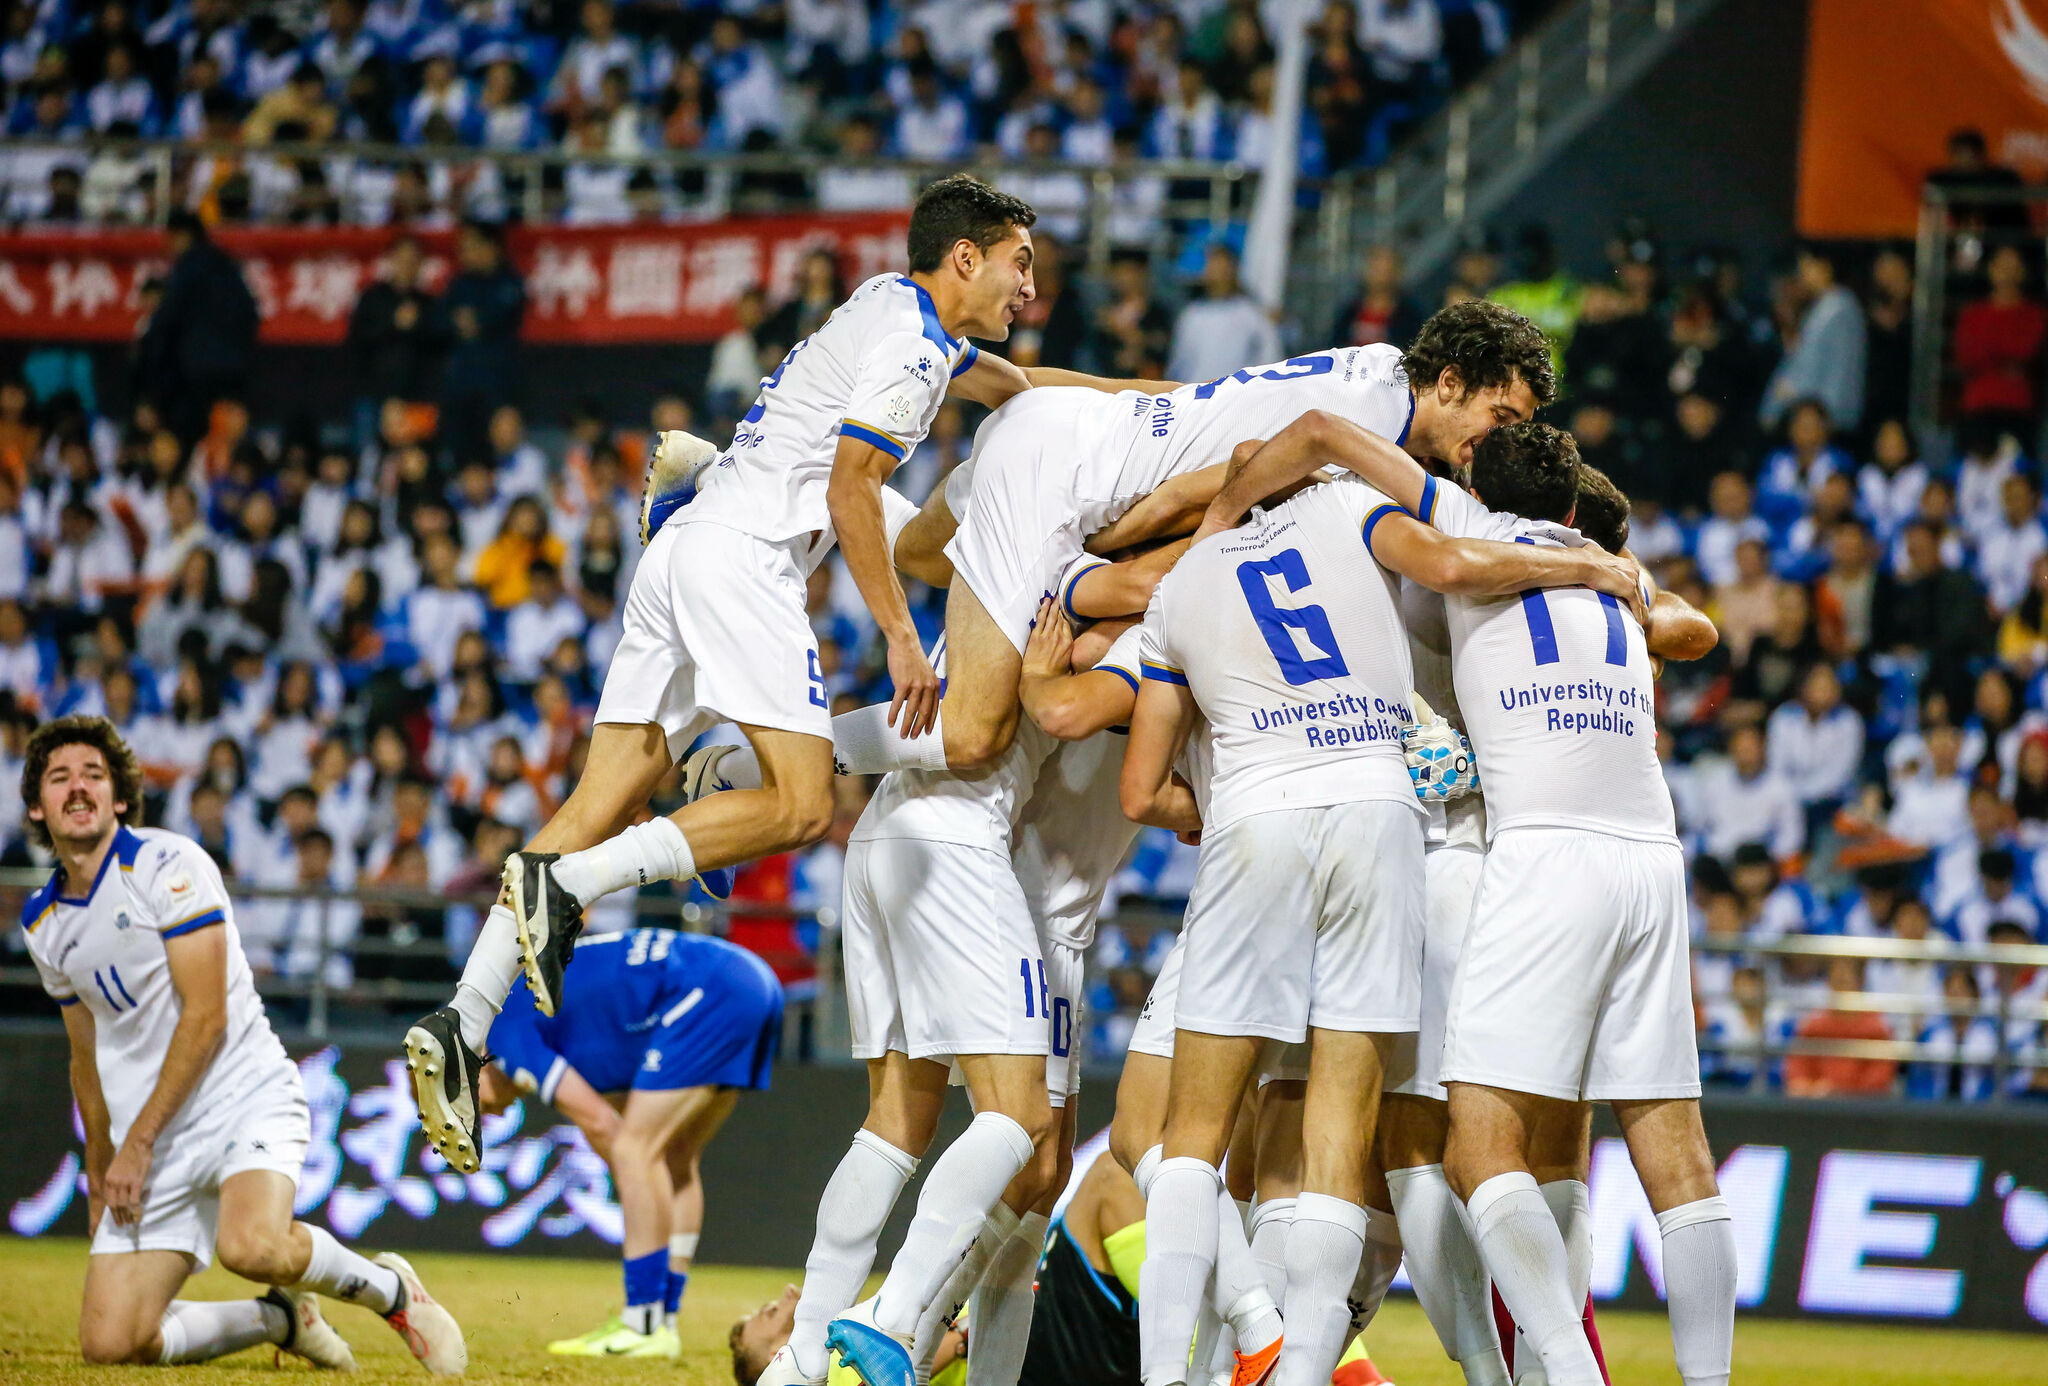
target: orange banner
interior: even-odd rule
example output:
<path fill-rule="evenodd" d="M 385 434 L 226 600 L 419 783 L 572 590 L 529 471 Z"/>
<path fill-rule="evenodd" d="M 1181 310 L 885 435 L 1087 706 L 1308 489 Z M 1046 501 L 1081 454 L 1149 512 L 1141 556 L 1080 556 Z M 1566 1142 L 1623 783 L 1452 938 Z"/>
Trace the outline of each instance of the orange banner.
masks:
<path fill-rule="evenodd" d="M 1943 164 L 1948 133 L 1969 126 L 1985 134 L 1992 161 L 2013 167 L 2031 182 L 2048 176 L 2048 0 L 1811 0 L 1797 218 L 1802 234 L 1820 238 L 1909 236 L 1916 230 L 1921 186 L 1927 173 Z"/>

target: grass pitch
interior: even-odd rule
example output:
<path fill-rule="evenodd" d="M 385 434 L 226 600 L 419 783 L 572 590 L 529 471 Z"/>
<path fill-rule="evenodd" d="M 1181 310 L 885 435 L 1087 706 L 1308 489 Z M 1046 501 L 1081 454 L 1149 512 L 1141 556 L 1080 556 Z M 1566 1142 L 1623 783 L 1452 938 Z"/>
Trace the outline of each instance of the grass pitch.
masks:
<path fill-rule="evenodd" d="M 683 1310 L 681 1363 L 604 1361 L 550 1356 L 546 1342 L 583 1332 L 614 1311 L 619 1285 L 617 1263 L 510 1256 L 410 1254 L 430 1289 L 458 1317 L 469 1339 L 471 1376 L 563 1386 L 603 1383 L 607 1386 L 721 1386 L 732 1381 L 725 1343 L 729 1323 L 781 1289 L 787 1272 L 708 1266 L 692 1274 Z M 1743 1386 L 1998 1386 L 2048 1381 L 2048 1343 L 2039 1337 L 1930 1329 L 1744 1320 L 1737 1327 L 1735 1380 Z M 134 1382 L 138 1368 L 89 1368 L 78 1361 L 74 1331 L 86 1259 L 82 1241 L 0 1239 L 0 1381 L 8 1385 Z M 1376 1361 L 1399 1386 L 1457 1386 L 1459 1379 L 1412 1300 L 1391 1300 L 1368 1335 Z M 1613 1312 L 1600 1316 L 1605 1348 L 1618 1386 L 1677 1382 L 1663 1315 Z M 329 1317 L 354 1347 L 365 1386 L 425 1381 L 395 1335 L 363 1311 L 336 1305 Z M 279 1366 L 265 1347 L 209 1364 L 175 1369 L 180 1384 L 261 1383 L 303 1368 L 294 1358 Z M 233 1298 L 253 1293 L 246 1283 L 215 1269 L 187 1287 L 186 1298 Z"/>

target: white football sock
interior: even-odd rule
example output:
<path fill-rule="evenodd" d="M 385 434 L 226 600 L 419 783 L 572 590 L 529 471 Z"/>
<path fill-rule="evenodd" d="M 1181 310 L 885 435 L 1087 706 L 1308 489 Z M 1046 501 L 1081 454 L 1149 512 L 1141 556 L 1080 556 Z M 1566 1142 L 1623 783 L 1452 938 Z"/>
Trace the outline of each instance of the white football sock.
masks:
<path fill-rule="evenodd" d="M 1344 1340 L 1346 1344 L 1369 1327 L 1380 1308 L 1403 1260 L 1403 1245 L 1395 1214 L 1366 1206 L 1366 1237 L 1358 1271 L 1348 1297 L 1352 1317 Z"/>
<path fill-rule="evenodd" d="M 1018 1386 L 1027 1347 L 1035 1301 L 1035 1280 L 1049 1219 L 1036 1211 L 1023 1214 L 1016 1230 L 996 1253 L 974 1293 L 971 1315 L 973 1350 L 968 1363 L 967 1386 Z"/>
<path fill-rule="evenodd" d="M 1281 1316 L 1247 1242 L 1239 1206 L 1224 1189 L 1220 1194 L 1214 1271 L 1213 1302 L 1217 1311 L 1231 1326 L 1237 1338 L 1237 1351 L 1250 1355 L 1263 1350 L 1281 1335 Z"/>
<path fill-rule="evenodd" d="M 668 1251 L 670 1269 L 678 1271 L 686 1271 L 694 1259 L 700 1238 L 700 1233 L 676 1233 L 669 1238 Z"/>
<path fill-rule="evenodd" d="M 1286 1236 L 1297 1204 L 1294 1198 L 1278 1198 L 1257 1203 L 1253 1216 L 1250 1246 L 1253 1257 L 1276 1304 L 1284 1299 L 1286 1280 L 1285 1253 Z"/>
<path fill-rule="evenodd" d="M 516 919 L 508 905 L 494 904 L 474 941 L 451 1007 L 456 1011 L 463 1040 L 479 1055 L 485 1054 L 488 1032 L 508 993 L 523 974 L 522 954 L 518 939 Z"/>
<path fill-rule="evenodd" d="M 1163 1145 L 1155 1144 L 1145 1152 L 1133 1169 L 1133 1178 L 1141 1197 L 1149 1199 L 1152 1183 L 1164 1158 L 1163 1153 Z"/>
<path fill-rule="evenodd" d="M 875 1301 L 874 1321 L 883 1331 L 902 1338 L 912 1334 L 926 1306 L 933 1300 L 978 1233 L 991 1208 L 1033 1155 L 1035 1145 L 1023 1127 L 1010 1117 L 993 1111 L 979 1113 L 934 1165 L 921 1192 L 915 1217 Z"/>
<path fill-rule="evenodd" d="M 1601 1386 L 1602 1377 L 1581 1324 L 1583 1301 L 1572 1304 L 1567 1279 L 1568 1271 L 1562 1237 L 1532 1175 L 1522 1170 L 1494 1176 L 1474 1190 L 1466 1206 L 1481 1257 L 1504 1303 L 1540 1358 L 1552 1386 Z"/>
<path fill-rule="evenodd" d="M 879 703 L 834 716 L 832 734 L 836 761 L 841 774 L 880 774 L 903 769 L 941 771 L 947 768 L 942 724 L 943 708 L 931 728 L 921 736 L 906 739 L 889 722 L 890 704 Z M 899 724 L 907 714 L 898 711 Z"/>
<path fill-rule="evenodd" d="M 1287 1289 L 1283 1310 L 1287 1333 L 1273 1380 L 1277 1386 L 1326 1386 L 1347 1342 L 1346 1328 L 1351 1319 L 1346 1296 L 1357 1277 L 1367 1231 L 1366 1210 L 1360 1205 L 1336 1197 L 1305 1191 L 1299 1195 L 1286 1243 Z"/>
<path fill-rule="evenodd" d="M 203 1362 L 262 1343 L 282 1345 L 290 1335 L 292 1324 L 289 1313 L 279 1305 L 262 1300 L 243 1300 L 212 1302 L 173 1300 L 167 1307 L 158 1327 L 162 1345 L 158 1362 L 165 1365 Z"/>
<path fill-rule="evenodd" d="M 1658 1213 L 1669 1314 L 1677 1367 L 1685 1386 L 1726 1386 L 1730 1378 L 1734 1316 L 1738 1289 L 1738 1265 L 1730 1211 L 1725 1199 L 1717 1195 Z"/>
<path fill-rule="evenodd" d="M 1467 1386 L 1506 1386 L 1509 1379 L 1492 1313 L 1489 1280 L 1440 1163 L 1388 1171 L 1386 1177 L 1396 1211 L 1405 1257 L 1417 1296 L 1447 1355 L 1461 1365 Z"/>
<path fill-rule="evenodd" d="M 1592 1270 L 1592 1228 L 1588 1187 L 1582 1180 L 1554 1180 L 1538 1187 L 1557 1225 L 1566 1250 L 1567 1266 L 1567 1285 L 1574 1303 L 1583 1308 L 1590 1289 Z"/>
<path fill-rule="evenodd" d="M 828 1324 L 854 1304 L 874 1262 L 879 1235 L 902 1190 L 918 1168 L 918 1160 L 869 1131 L 860 1130 L 826 1186 L 819 1205 L 814 1242 L 807 1261 L 801 1296 L 795 1312 L 789 1344 L 798 1366 L 806 1377 L 824 1378 L 828 1364 L 825 1340 Z"/>
<path fill-rule="evenodd" d="M 1214 1306 L 1213 1297 L 1201 1305 L 1198 1314 L 1195 1338 L 1190 1356 L 1191 1377 L 1196 1383 L 1215 1380 L 1219 1372 L 1228 1374 L 1234 1371 L 1236 1347 L 1235 1335 L 1229 1324 L 1221 1319 Z M 1206 1363 L 1206 1376 L 1202 1372 Z"/>
<path fill-rule="evenodd" d="M 379 1266 L 343 1245 L 324 1229 L 310 1224 L 298 1224 L 305 1227 L 311 1241 L 311 1254 L 305 1271 L 296 1288 L 301 1288 L 367 1308 L 381 1315 L 389 1313 L 397 1306 L 402 1290 L 399 1274 L 388 1268 Z"/>
<path fill-rule="evenodd" d="M 1220 1173 L 1214 1166 L 1194 1157 L 1179 1157 L 1160 1161 L 1147 1200 L 1147 1254 L 1140 1273 L 1139 1311 L 1141 1338 L 1141 1367 L 1144 1386 L 1187 1386 L 1189 1355 L 1199 1309 L 1208 1294 L 1218 1234 Z"/>
<path fill-rule="evenodd" d="M 694 855 L 680 828 L 670 818 L 658 817 L 629 828 L 592 848 L 563 855 L 551 867 L 555 882 L 586 908 L 609 893 L 631 886 L 644 886 L 660 880 L 687 880 L 696 874 Z"/>
<path fill-rule="evenodd" d="M 977 1287 L 997 1252 L 1009 1241 L 1020 1219 L 1001 1200 L 992 1208 L 973 1244 L 932 1302 L 926 1307 L 913 1334 L 912 1354 L 921 1386 L 930 1380 L 933 1358 L 945 1333 Z"/>

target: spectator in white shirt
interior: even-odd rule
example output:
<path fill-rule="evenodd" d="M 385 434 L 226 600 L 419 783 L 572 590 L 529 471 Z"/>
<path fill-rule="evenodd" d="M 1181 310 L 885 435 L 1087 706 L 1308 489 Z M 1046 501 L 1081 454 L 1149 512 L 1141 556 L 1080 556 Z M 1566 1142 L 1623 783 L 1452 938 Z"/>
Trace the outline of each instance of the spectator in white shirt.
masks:
<path fill-rule="evenodd" d="M 289 879 L 276 882 L 300 892 L 290 897 L 263 902 L 265 929 L 277 972 L 285 977 L 306 978 L 320 971 L 329 987 L 347 987 L 353 980 L 351 949 L 360 928 L 359 907 L 349 899 L 334 897 L 352 888 L 354 881 L 343 877 L 333 836 L 317 825 L 297 835 L 283 863 L 290 871 Z"/>
<path fill-rule="evenodd" d="M 927 60 L 913 67 L 910 75 L 911 99 L 898 110 L 895 138 L 898 153 L 908 159 L 942 162 L 956 159 L 967 151 L 969 124 L 967 108 L 957 97 L 942 91 L 936 67 Z"/>
<path fill-rule="evenodd" d="M 1176 91 L 1155 112 L 1150 131 L 1150 151 L 1155 157 L 1171 160 L 1204 160 L 1218 157 L 1226 143 L 1227 127 L 1223 105 L 1200 66 L 1191 60 L 1181 63 Z"/>
<path fill-rule="evenodd" d="M 624 68 L 637 83 L 643 77 L 640 52 L 634 42 L 617 31 L 613 7 L 609 0 L 585 0 L 581 10 L 581 33 L 566 47 L 555 75 L 549 97 L 549 106 L 574 113 L 600 100 L 604 75 L 613 68 Z"/>
<path fill-rule="evenodd" d="M 1830 811 L 1844 800 L 1855 783 L 1866 736 L 1861 716 L 1842 702 L 1842 687 L 1832 664 L 1818 660 L 1803 674 L 1798 698 L 1781 706 L 1769 719 L 1767 739 L 1769 765 L 1789 784 L 1810 816 Z"/>
<path fill-rule="evenodd" d="M 529 597 L 512 609 L 506 620 L 506 659 L 508 675 L 517 682 L 528 683 L 538 680 L 543 666 L 563 640 L 580 638 L 586 623 L 581 608 L 565 592 L 559 571 L 549 561 L 537 559 L 529 567 Z"/>
<path fill-rule="evenodd" d="M 1035 123 L 1029 128 L 1024 141 L 1024 156 L 1029 161 L 1024 168 L 1004 171 L 998 180 L 999 187 L 1029 203 L 1038 212 L 1038 224 L 1058 239 L 1070 243 L 1082 240 L 1090 196 L 1089 184 L 1081 174 L 1049 167 L 1033 167 L 1032 164 L 1050 164 L 1060 157 L 1060 135 L 1050 123 Z"/>
<path fill-rule="evenodd" d="M 713 20 L 709 40 L 696 54 L 712 83 L 718 103 L 719 119 L 728 141 L 739 147 L 750 133 L 759 130 L 780 138 L 787 117 L 779 69 L 762 46 L 748 39 L 736 16 L 723 12 Z"/>
<path fill-rule="evenodd" d="M 18 706 L 33 710 L 41 706 L 48 671 L 44 670 L 42 649 L 29 630 L 24 612 L 17 599 L 10 597 L 0 601 L 0 688 L 12 693 Z"/>
<path fill-rule="evenodd" d="M 1998 423 L 1980 417 L 1966 417 L 1959 426 L 1958 439 L 1962 454 L 1955 479 L 1954 508 L 1961 525 L 1973 544 L 1998 525 L 2003 512 L 2004 482 L 2017 471 L 2018 446 L 1999 429 Z"/>
<path fill-rule="evenodd" d="M 1762 842 L 1781 863 L 1799 853 L 1805 842 L 1805 825 L 1798 798 L 1788 783 L 1767 766 L 1764 735 L 1754 726 L 1739 726 L 1729 736 L 1727 757 L 1703 766 L 1696 777 L 1693 798 L 1703 850 L 1725 859 L 1744 843 Z"/>
<path fill-rule="evenodd" d="M 2030 938 L 2038 939 L 2041 934 L 2041 913 L 2039 905 L 2017 889 L 2018 862 L 2011 849 L 1997 848 L 1982 852 L 1978 859 L 1979 880 L 1976 890 L 1965 898 L 1952 917 L 1953 930 L 1964 944 L 1975 946 L 1987 943 L 1992 926 L 1999 923 L 2011 923 L 2025 929 Z"/>
<path fill-rule="evenodd" d="M 1968 810 L 1968 778 L 1958 770 L 1962 744 L 1962 731 L 1951 725 L 1937 725 L 1924 732 L 1928 765 L 1926 774 L 1897 778 L 1894 786 L 1895 798 L 1886 829 L 1894 836 L 1911 843 L 1937 849 L 1970 835 L 1971 825 Z"/>
<path fill-rule="evenodd" d="M 138 72 L 137 53 L 129 42 L 114 43 L 106 52 L 105 77 L 86 94 L 87 121 L 95 132 L 105 134 L 116 124 L 125 122 L 144 135 L 156 134 L 157 114 L 154 94 L 150 82 Z"/>
<path fill-rule="evenodd" d="M 2016 472 L 2004 478 L 2001 491 L 2001 516 L 1978 535 L 1977 574 L 1994 606 L 2002 614 L 2016 606 L 2028 590 L 2035 561 L 2048 551 L 2048 535 L 2041 522 L 2039 492 L 2031 476 Z"/>
<path fill-rule="evenodd" d="M 74 606 L 87 613 L 98 613 L 107 596 L 131 589 L 135 576 L 133 557 L 125 536 L 87 503 L 76 500 L 66 503 L 60 515 L 60 538 L 52 553 L 44 584 L 45 599 L 56 605 Z"/>
<path fill-rule="evenodd" d="M 1358 6 L 1358 42 L 1373 59 L 1374 76 L 1413 97 L 1443 52 L 1442 22 L 1435 0 L 1361 0 Z"/>
<path fill-rule="evenodd" d="M 436 55 L 427 59 L 421 79 L 421 88 L 408 106 L 402 133 L 403 140 L 409 144 L 423 143 L 428 121 L 438 114 L 459 130 L 467 123 L 470 109 L 470 90 L 458 77 L 454 58 L 449 55 Z"/>
<path fill-rule="evenodd" d="M 1114 150 L 1114 130 L 1104 113 L 1105 104 L 1102 89 L 1092 78 L 1081 76 L 1075 80 L 1066 102 L 1070 120 L 1061 138 L 1060 155 L 1068 162 L 1106 166 L 1111 161 Z"/>
<path fill-rule="evenodd" d="M 27 595 L 31 573 L 31 547 L 26 527 L 21 516 L 20 488 L 12 473 L 0 467 L 0 600 L 19 601 Z"/>
<path fill-rule="evenodd" d="M 760 388 L 763 376 L 760 343 L 756 334 L 766 316 L 765 297 L 759 286 L 749 286 L 736 298 L 733 310 L 734 326 L 716 342 L 703 388 L 713 416 L 728 421 L 736 419 Z"/>
<path fill-rule="evenodd" d="M 2015 820 L 2012 808 L 1992 785 L 1976 781 L 1968 790 L 1967 809 L 1971 824 L 1971 835 L 1951 842 L 1936 855 L 1928 891 L 1930 907 L 1938 918 L 1952 919 L 1967 901 L 1978 896 L 1981 884 L 1980 865 L 1984 855 L 1993 850 L 2014 848 L 2018 842 L 2013 830 Z"/>
<path fill-rule="evenodd" d="M 527 494 L 545 495 L 549 485 L 549 470 L 546 454 L 525 435 L 523 417 L 517 406 L 508 404 L 498 407 L 492 414 L 488 427 L 488 435 L 496 465 L 496 490 L 499 495 L 509 497 Z"/>
<path fill-rule="evenodd" d="M 1872 461 L 1861 469 L 1858 479 L 1859 503 L 1882 544 L 1889 544 L 1904 524 L 1918 513 L 1920 494 L 1926 484 L 1929 470 L 1918 458 L 1918 448 L 1905 421 L 1891 417 L 1880 424 L 1872 443 Z"/>
<path fill-rule="evenodd" d="M 425 668 L 438 680 L 447 678 L 452 668 L 456 643 L 464 632 L 483 629 L 488 611 L 478 591 L 460 582 L 461 554 L 454 539 L 446 534 L 432 534 L 423 545 L 426 582 L 406 597 L 403 604 L 408 637 Z"/>
<path fill-rule="evenodd" d="M 1753 494 L 1748 481 L 1738 472 L 1717 473 L 1710 484 L 1709 503 L 1712 514 L 1699 526 L 1695 544 L 1695 559 L 1701 574 L 1711 587 L 1734 583 L 1739 575 L 1735 552 L 1742 541 L 1752 539 L 1769 544 L 1769 528 L 1753 511 Z"/>
<path fill-rule="evenodd" d="M 1203 271 L 1204 296 L 1185 305 L 1176 321 L 1167 369 L 1169 379 L 1193 382 L 1219 378 L 1241 368 L 1279 359 L 1281 352 L 1278 330 L 1268 312 L 1240 288 L 1238 256 L 1221 242 L 1209 245 Z"/>
<path fill-rule="evenodd" d="M 837 132 L 839 160 L 820 169 L 816 182 L 816 203 L 821 210 L 842 211 L 896 209 L 911 206 L 915 191 L 908 174 L 899 169 L 856 166 L 861 162 L 874 159 L 881 151 L 881 132 L 872 117 L 858 112 L 841 122 Z"/>

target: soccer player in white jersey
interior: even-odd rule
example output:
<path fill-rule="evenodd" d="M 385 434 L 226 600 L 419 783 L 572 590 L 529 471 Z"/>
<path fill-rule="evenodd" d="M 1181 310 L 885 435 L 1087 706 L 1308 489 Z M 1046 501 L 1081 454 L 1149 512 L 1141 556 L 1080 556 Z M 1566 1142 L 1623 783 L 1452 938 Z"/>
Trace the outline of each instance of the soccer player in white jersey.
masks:
<path fill-rule="evenodd" d="M 1601 1379 L 1573 1301 L 1563 1240 L 1530 1170 L 1530 1136 L 1572 1102 L 1610 1101 L 1663 1234 L 1667 1291 L 1678 1370 L 1688 1386 L 1718 1386 L 1728 1380 L 1736 1275 L 1732 1231 L 1698 1110 L 1698 1063 L 1691 1018 L 1685 879 L 1668 790 L 1656 756 L 1651 664 L 1641 628 L 1614 604 L 1592 592 L 1557 592 L 1448 604 L 1454 682 L 1487 790 L 1489 848 L 1450 1000 L 1441 1070 L 1452 1104 L 1445 1173 L 1467 1207 L 1486 1268 L 1555 1386 L 1590 1386 Z M 1447 534 L 1513 539 L 1538 547 L 1579 538 L 1559 523 L 1571 515 L 1580 463 L 1569 435 L 1528 425 L 1491 435 L 1474 460 L 1471 497 L 1386 461 L 1352 426 L 1322 417 L 1277 438 L 1246 464 L 1238 483 L 1251 493 L 1322 463 L 1358 469 Z"/>
<path fill-rule="evenodd" d="M 948 551 L 958 576 L 948 600 L 947 635 L 953 670 L 931 736 L 891 731 L 889 709 L 878 705 L 836 717 L 834 735 L 841 762 L 854 772 L 989 765 L 1004 752 L 1018 722 L 1017 674 L 1032 615 L 1089 536 L 1169 481 L 1218 464 L 1243 439 L 1268 438 L 1308 411 L 1330 411 L 1417 455 L 1467 462 L 1475 440 L 1500 423 L 1529 418 L 1554 392 L 1548 345 L 1533 324 L 1495 303 L 1472 301 L 1450 306 L 1431 318 L 1407 353 L 1386 344 L 1319 352 L 1158 393 L 1130 391 L 1109 398 L 1073 390 L 1032 391 L 993 413 L 976 437 L 979 463 L 971 505 Z M 1187 522 L 1197 518 L 1210 493 L 1201 493 Z"/>
<path fill-rule="evenodd" d="M 60 1005 L 71 1047 L 71 1084 L 85 1131 L 91 1246 L 80 1321 L 81 1353 L 95 1364 L 201 1362 L 259 1344 L 273 1344 L 322 1368 L 352 1370 L 352 1352 L 319 1311 L 317 1294 L 348 1300 L 384 1316 L 429 1371 L 460 1374 L 467 1360 L 461 1331 L 401 1257 L 388 1253 L 366 1260 L 317 1227 L 291 1220 L 296 1184 L 310 1137 L 309 1113 L 298 1073 L 268 1025 L 241 947 L 221 874 L 198 843 L 161 830 L 137 828 L 143 784 L 135 755 L 104 718 L 72 716 L 39 727 L 27 745 L 21 788 L 30 832 L 54 851 L 58 867 L 23 907 L 23 932 L 45 989 Z M 183 1283 L 217 1253 L 225 1269 L 273 1288 L 254 1301 L 202 1302 L 175 1298 Z"/>
<path fill-rule="evenodd" d="M 1445 540 L 1353 477 L 1311 488 L 1239 529 L 1200 539 L 1159 585 L 1121 789 L 1128 816 L 1205 836 L 1187 918 L 1164 1156 L 1150 1187 L 1143 1329 L 1146 1386 L 1187 1382 L 1187 1350 L 1216 1249 L 1218 1167 L 1263 1042 L 1312 1043 L 1304 1124 L 1305 1172 L 1287 1248 L 1286 1347 L 1277 1354 L 1282 1386 L 1321 1386 L 1340 1356 L 1367 1230 L 1363 1178 L 1377 1110 L 1384 1038 L 1418 1027 L 1424 824 L 1400 746 L 1412 683 L 1393 573 L 1442 589 L 1486 595 L 1581 581 L 1629 594 L 1638 574 L 1633 562 L 1599 552 Z M 1198 714 L 1210 725 L 1215 767 L 1206 822 L 1171 769 Z M 1238 1376 L 1260 1381 L 1274 1363 L 1266 1356 Z"/>
<path fill-rule="evenodd" d="M 804 603 L 805 580 L 837 542 L 886 641 L 897 706 L 907 730 L 930 725 L 940 685 L 919 643 L 894 566 L 895 536 L 915 510 L 881 483 L 922 438 L 948 391 L 994 406 L 1037 381 L 1086 380 L 1065 372 L 1025 372 L 972 346 L 966 338 L 1004 339 L 1017 309 L 1033 296 L 1029 206 L 962 174 L 927 187 L 911 214 L 908 272 L 869 279 L 770 374 L 728 448 L 700 479 L 702 489 L 653 533 L 623 608 L 624 632 L 606 677 L 586 768 L 567 801 L 506 868 L 508 903 L 490 912 L 451 1004 L 411 1028 L 405 1042 L 425 1131 L 456 1168 L 474 1172 L 480 1161 L 474 1085 L 490 1022 L 523 967 L 541 1012 L 552 1015 L 583 908 L 609 891 L 657 879 L 684 879 L 817 841 L 831 821 L 833 759 L 828 697 Z M 764 770 L 759 787 L 690 802 L 670 817 L 627 827 L 690 741 L 720 720 L 739 724 Z"/>

